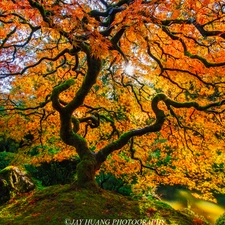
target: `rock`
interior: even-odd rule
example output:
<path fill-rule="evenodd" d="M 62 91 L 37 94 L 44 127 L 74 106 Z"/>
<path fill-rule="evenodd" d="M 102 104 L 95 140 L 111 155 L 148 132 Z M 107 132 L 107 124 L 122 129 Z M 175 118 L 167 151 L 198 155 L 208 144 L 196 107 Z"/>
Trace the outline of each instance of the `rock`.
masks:
<path fill-rule="evenodd" d="M 0 179 L 0 204 L 2 204 L 6 202 L 10 199 L 10 193 L 9 189 L 7 185 L 7 183 L 4 179 Z"/>
<path fill-rule="evenodd" d="M 35 186 L 32 180 L 28 177 L 26 173 L 21 170 L 17 167 L 13 166 L 9 166 L 0 171 L 0 178 L 6 181 L 9 191 L 13 193 L 23 193 L 28 192 L 34 189 L 35 187 Z"/>

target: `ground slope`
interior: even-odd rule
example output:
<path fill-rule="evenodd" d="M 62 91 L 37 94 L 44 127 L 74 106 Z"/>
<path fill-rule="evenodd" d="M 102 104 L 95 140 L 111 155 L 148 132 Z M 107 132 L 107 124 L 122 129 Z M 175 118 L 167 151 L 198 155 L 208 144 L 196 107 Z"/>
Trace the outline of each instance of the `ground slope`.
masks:
<path fill-rule="evenodd" d="M 175 210 L 165 203 L 154 199 L 136 200 L 117 194 L 113 193 L 109 191 L 101 190 L 95 192 L 84 189 L 80 189 L 73 185 L 57 185 L 45 188 L 42 190 L 36 190 L 28 194 L 14 198 L 4 205 L 0 206 L 0 224 L 9 225 L 76 225 L 98 225 L 102 224 L 109 225 L 109 224 L 118 225 L 141 224 L 145 219 L 145 224 L 154 224 L 195 225 L 205 225 L 198 216 L 187 216 Z"/>

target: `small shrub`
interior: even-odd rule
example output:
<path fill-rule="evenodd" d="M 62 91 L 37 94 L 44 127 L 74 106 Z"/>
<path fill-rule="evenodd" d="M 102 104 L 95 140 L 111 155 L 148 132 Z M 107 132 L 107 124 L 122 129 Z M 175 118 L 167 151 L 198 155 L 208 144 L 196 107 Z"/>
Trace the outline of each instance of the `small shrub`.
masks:
<path fill-rule="evenodd" d="M 106 174 L 102 170 L 98 176 L 96 176 L 96 181 L 100 187 L 106 190 L 115 191 L 113 192 L 119 193 L 123 195 L 130 196 L 132 192 L 131 187 L 132 186 L 127 184 L 121 179 L 119 179 L 115 177 L 115 176 L 111 174 Z"/>
<path fill-rule="evenodd" d="M 215 225 L 224 225 L 225 223 L 225 213 L 219 217 L 216 221 Z"/>
<path fill-rule="evenodd" d="M 46 162 L 43 163 L 39 166 L 30 165 L 30 164 L 25 165 L 25 168 L 34 179 L 40 182 L 44 186 L 49 186 L 59 184 L 65 184 L 70 183 L 73 181 L 74 175 L 76 172 L 76 166 L 78 162 L 77 160 L 64 160 L 60 162 L 53 161 L 49 162 L 50 163 Z"/>
<path fill-rule="evenodd" d="M 14 154 L 9 152 L 0 152 L 0 170 L 4 169 L 5 167 L 9 166 L 14 157 Z"/>

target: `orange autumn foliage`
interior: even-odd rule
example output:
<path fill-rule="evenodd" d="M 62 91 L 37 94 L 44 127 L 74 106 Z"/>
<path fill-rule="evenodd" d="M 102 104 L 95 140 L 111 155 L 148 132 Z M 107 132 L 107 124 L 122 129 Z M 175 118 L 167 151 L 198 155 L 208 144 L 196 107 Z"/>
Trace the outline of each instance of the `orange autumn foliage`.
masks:
<path fill-rule="evenodd" d="M 56 0 L 40 1 L 29 0 L 19 1 L 1 0 L 0 5 L 0 78 L 1 86 L 0 101 L 1 109 L 0 132 L 20 142 L 28 132 L 33 135 L 32 145 L 24 145 L 21 151 L 25 153 L 36 146 L 40 152 L 40 157 L 29 158 L 21 154 L 21 160 L 30 160 L 35 163 L 45 160 L 61 160 L 78 155 L 82 158 L 86 150 L 79 150 L 76 144 L 71 144 L 63 134 L 60 122 L 64 109 L 71 108 L 72 112 L 70 116 L 71 124 L 68 131 L 76 134 L 76 140 L 82 140 L 91 152 L 99 156 L 99 152 L 106 157 L 95 164 L 95 172 L 100 168 L 121 178 L 126 173 L 125 180 L 130 183 L 135 173 L 140 182 L 135 186 L 144 188 L 161 183 L 170 184 L 181 184 L 206 193 L 213 191 L 224 192 L 224 146 L 225 130 L 224 126 L 225 108 L 225 59 L 224 32 L 225 2 L 208 0 L 161 1 L 135 0 L 104 0 L 60 1 Z M 49 154 L 47 149 L 56 149 L 55 154 Z M 153 106 L 154 98 L 157 103 L 156 111 Z M 71 84 L 70 79 L 76 81 Z M 154 123 L 160 127 L 155 128 Z"/>

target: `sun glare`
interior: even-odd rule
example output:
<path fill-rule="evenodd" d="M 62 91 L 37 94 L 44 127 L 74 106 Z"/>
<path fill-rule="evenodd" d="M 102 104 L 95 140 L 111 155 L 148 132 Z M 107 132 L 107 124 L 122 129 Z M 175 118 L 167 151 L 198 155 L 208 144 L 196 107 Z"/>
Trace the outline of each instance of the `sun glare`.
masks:
<path fill-rule="evenodd" d="M 128 64 L 125 68 L 125 73 L 129 75 L 132 75 L 134 70 L 134 67 L 132 65 Z"/>

